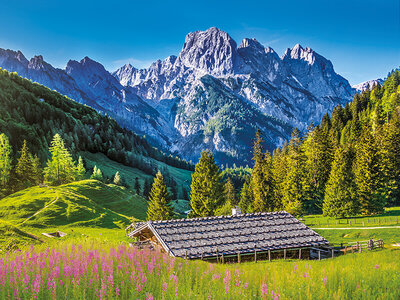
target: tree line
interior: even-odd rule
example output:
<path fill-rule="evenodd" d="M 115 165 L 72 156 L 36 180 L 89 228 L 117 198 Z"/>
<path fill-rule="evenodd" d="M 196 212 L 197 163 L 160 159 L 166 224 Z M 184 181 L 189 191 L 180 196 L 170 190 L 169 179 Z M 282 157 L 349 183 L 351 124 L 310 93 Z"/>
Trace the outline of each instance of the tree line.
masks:
<path fill-rule="evenodd" d="M 263 138 L 258 130 L 253 147 L 253 166 L 250 176 L 243 172 L 239 178 L 244 183 L 237 189 L 229 177 L 223 180 L 221 171 L 215 162 L 211 153 L 207 151 L 203 152 L 192 177 L 191 194 L 191 216 L 198 217 L 229 214 L 231 208 L 237 205 L 245 212 L 263 212 L 279 210 L 285 210 L 295 215 L 301 215 L 307 213 L 322 213 L 327 216 L 342 217 L 363 214 L 368 215 L 382 213 L 386 205 L 400 205 L 400 71 L 396 70 L 390 73 L 383 85 L 378 85 L 355 96 L 352 102 L 343 107 L 339 105 L 333 111 L 331 116 L 326 114 L 319 125 L 310 125 L 307 133 L 302 137 L 298 129 L 294 129 L 291 140 L 271 153 L 263 150 Z"/>

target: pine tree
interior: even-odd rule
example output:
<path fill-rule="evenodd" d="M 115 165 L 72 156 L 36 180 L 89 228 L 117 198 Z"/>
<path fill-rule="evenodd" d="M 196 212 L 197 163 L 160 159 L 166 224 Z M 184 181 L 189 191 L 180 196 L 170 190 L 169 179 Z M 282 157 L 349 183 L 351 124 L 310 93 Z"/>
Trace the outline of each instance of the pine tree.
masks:
<path fill-rule="evenodd" d="M 224 190 L 225 202 L 227 202 L 231 208 L 237 205 L 238 203 L 235 188 L 232 181 L 230 177 L 229 176 L 224 186 Z"/>
<path fill-rule="evenodd" d="M 12 167 L 12 150 L 8 137 L 4 134 L 0 134 L 0 190 L 8 190 L 7 184 L 8 184 L 10 178 L 10 174 Z"/>
<path fill-rule="evenodd" d="M 215 210 L 223 204 L 223 186 L 221 182 L 221 173 L 220 169 L 215 162 L 212 153 L 208 150 L 202 152 L 199 162 L 195 165 L 195 170 L 192 176 L 191 191 L 191 216 L 196 217 L 214 216 Z"/>
<path fill-rule="evenodd" d="M 95 165 L 93 171 L 92 176 L 91 174 L 91 179 L 102 181 L 103 179 L 103 175 L 101 170 Z"/>
<path fill-rule="evenodd" d="M 258 212 L 273 211 L 275 207 L 275 201 L 274 182 L 272 172 L 272 162 L 270 154 L 268 151 L 264 154 L 262 144 L 263 140 L 261 136 L 261 132 L 257 129 L 256 138 L 254 142 L 253 154 L 254 166 L 251 175 L 251 184 L 253 195 L 254 202 L 253 205 L 253 211 Z"/>
<path fill-rule="evenodd" d="M 304 209 L 309 213 L 320 213 L 322 209 L 322 204 L 324 197 L 326 184 L 329 178 L 333 156 L 332 144 L 331 144 L 327 130 L 323 130 L 318 127 L 311 127 L 307 137 L 302 146 L 305 157 L 304 167 L 307 171 L 304 175 L 302 183 L 303 189 L 303 195 Z"/>
<path fill-rule="evenodd" d="M 47 161 L 47 165 L 44 171 L 45 175 L 45 179 L 49 184 L 56 185 L 63 184 L 71 182 L 75 180 L 76 172 L 76 167 L 69 152 L 65 147 L 64 142 L 59 134 L 56 134 L 53 139 L 50 146 L 49 150 L 51 155 L 51 159 Z"/>
<path fill-rule="evenodd" d="M 382 136 L 380 146 L 382 154 L 382 170 L 384 177 L 384 190 L 388 205 L 394 206 L 395 205 L 400 205 L 400 112 L 395 110 L 389 124 L 385 125 L 382 131 Z"/>
<path fill-rule="evenodd" d="M 33 181 L 35 185 L 39 185 L 42 181 L 42 174 L 43 172 L 41 164 L 39 159 L 37 155 L 35 154 L 32 158 L 32 165 L 33 177 Z"/>
<path fill-rule="evenodd" d="M 114 177 L 113 183 L 116 185 L 121 185 L 122 182 L 121 177 L 119 173 L 119 171 L 117 171 Z"/>
<path fill-rule="evenodd" d="M 149 199 L 149 197 L 151 189 L 151 179 L 146 179 L 144 184 L 143 195 L 146 199 Z"/>
<path fill-rule="evenodd" d="M 142 195 L 140 186 L 139 179 L 137 176 L 135 179 L 135 183 L 134 188 L 137 194 L 138 195 Z"/>
<path fill-rule="evenodd" d="M 168 191 L 167 187 L 164 182 L 164 179 L 160 171 L 158 171 L 151 189 L 149 199 L 150 200 L 147 212 L 147 220 L 167 220 L 173 218 L 173 210 L 171 202 L 171 197 Z"/>
<path fill-rule="evenodd" d="M 299 135 L 299 131 L 295 129 L 292 134 L 292 138 L 288 147 L 287 169 L 287 173 L 285 178 L 282 184 L 282 204 L 284 209 L 290 213 L 295 215 L 299 215 L 303 213 L 303 188 L 302 183 L 304 176 L 304 154 L 301 148 L 301 139 Z"/>
<path fill-rule="evenodd" d="M 76 180 L 81 180 L 85 179 L 86 170 L 84 166 L 83 160 L 81 156 L 79 156 L 77 168 L 76 166 Z"/>
<path fill-rule="evenodd" d="M 341 145 L 336 149 L 330 177 L 327 184 L 323 206 L 323 213 L 325 216 L 336 217 L 342 217 L 354 215 L 358 214 L 358 207 L 357 188 L 352 167 L 353 163 L 353 154 L 351 150 L 346 149 Z"/>
<path fill-rule="evenodd" d="M 383 212 L 385 204 L 385 198 L 382 192 L 384 188 L 383 181 L 384 175 L 383 177 L 381 166 L 381 154 L 374 136 L 371 131 L 371 127 L 368 125 L 363 126 L 363 133 L 359 142 L 356 146 L 356 157 L 355 172 L 361 211 L 365 214 L 371 214 Z"/>
<path fill-rule="evenodd" d="M 250 184 L 250 180 L 246 180 L 242 187 L 240 195 L 240 199 L 239 206 L 241 209 L 243 213 L 249 213 L 253 212 L 253 201 L 254 203 L 253 194 Z"/>
<path fill-rule="evenodd" d="M 16 175 L 19 183 L 19 187 L 22 189 L 29 187 L 35 184 L 33 165 L 32 159 L 33 159 L 31 154 L 29 151 L 26 140 L 24 140 L 24 142 L 20 152 L 21 152 L 21 154 L 17 162 L 17 164 L 15 170 Z"/>

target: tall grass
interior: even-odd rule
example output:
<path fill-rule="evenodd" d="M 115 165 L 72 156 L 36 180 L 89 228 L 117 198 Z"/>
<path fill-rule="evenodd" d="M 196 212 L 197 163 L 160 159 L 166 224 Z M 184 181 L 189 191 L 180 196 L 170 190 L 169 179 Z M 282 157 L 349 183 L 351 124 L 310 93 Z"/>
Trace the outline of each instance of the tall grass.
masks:
<path fill-rule="evenodd" d="M 32 247 L 21 252 L 9 253 L 0 257 L 0 298 L 12 299 L 143 299 L 321 299 L 400 299 L 400 251 L 381 251 L 351 255 L 322 261 L 282 261 L 224 265 L 170 258 L 166 255 L 156 251 L 142 250 L 124 245 L 96 244 L 88 242 L 81 245 L 75 245 L 71 243 L 62 243 L 51 248 Z"/>

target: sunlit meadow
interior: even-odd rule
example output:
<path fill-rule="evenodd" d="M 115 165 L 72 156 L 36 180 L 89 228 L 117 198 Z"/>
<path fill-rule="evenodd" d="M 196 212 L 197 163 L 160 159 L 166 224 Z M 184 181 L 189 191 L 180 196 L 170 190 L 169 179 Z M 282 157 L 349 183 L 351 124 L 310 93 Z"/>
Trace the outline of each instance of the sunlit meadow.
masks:
<path fill-rule="evenodd" d="M 307 299 L 312 298 L 329 299 L 400 299 L 400 251 L 389 250 L 358 254 L 352 254 L 337 258 L 320 261 L 279 261 L 223 265 L 197 261 L 187 261 L 169 257 L 165 254 L 156 251 L 142 250 L 124 245 L 97 244 L 89 242 L 78 245 L 64 242 L 51 248 L 32 247 L 20 252 L 8 253 L 0 257 L 0 297 L 10 299 L 234 299 Z"/>

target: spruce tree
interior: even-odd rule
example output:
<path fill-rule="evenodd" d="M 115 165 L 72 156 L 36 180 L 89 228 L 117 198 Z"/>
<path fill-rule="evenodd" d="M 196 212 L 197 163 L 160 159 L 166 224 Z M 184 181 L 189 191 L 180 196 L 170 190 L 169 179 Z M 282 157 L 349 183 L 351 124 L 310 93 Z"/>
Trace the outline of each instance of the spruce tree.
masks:
<path fill-rule="evenodd" d="M 49 150 L 52 158 L 48 160 L 47 165 L 44 171 L 45 175 L 45 179 L 49 184 L 56 185 L 63 184 L 71 182 L 75 180 L 76 172 L 76 167 L 69 152 L 65 147 L 64 142 L 59 134 L 56 134 L 53 139 L 50 146 Z"/>
<path fill-rule="evenodd" d="M 149 199 L 150 200 L 147 212 L 147 220 L 167 220 L 173 218 L 173 210 L 171 202 L 171 197 L 169 193 L 166 185 L 165 185 L 163 176 L 159 170 L 153 182 L 151 189 Z"/>
<path fill-rule="evenodd" d="M 80 156 L 78 160 L 78 164 L 76 168 L 76 180 L 81 180 L 85 179 L 86 169 L 85 169 L 82 157 Z"/>
<path fill-rule="evenodd" d="M 292 138 L 288 147 L 287 169 L 287 173 L 285 178 L 282 184 L 282 205 L 285 210 L 294 215 L 299 215 L 303 213 L 303 188 L 302 183 L 304 176 L 304 161 L 305 159 L 303 151 L 301 147 L 301 140 L 299 131 L 295 129 L 292 134 Z"/>
<path fill-rule="evenodd" d="M 239 206 L 241 209 L 243 213 L 249 213 L 253 212 L 253 201 L 254 203 L 252 188 L 251 190 L 250 180 L 246 180 L 243 185 L 240 194 L 240 199 Z"/>
<path fill-rule="evenodd" d="M 91 179 L 102 181 L 103 179 L 103 175 L 101 170 L 95 165 L 93 171 L 92 176 L 91 174 Z"/>
<path fill-rule="evenodd" d="M 202 152 L 199 162 L 195 165 L 195 170 L 192 176 L 191 191 L 191 216 L 198 217 L 213 216 L 217 208 L 223 205 L 224 196 L 223 193 L 223 186 L 221 182 L 221 173 L 220 169 L 215 162 L 212 153 L 207 150 Z"/>
<path fill-rule="evenodd" d="M 8 137 L 4 134 L 0 134 L 0 189 L 7 190 L 8 190 L 8 186 L 7 185 L 9 181 L 12 167 L 12 150 Z"/>
<path fill-rule="evenodd" d="M 17 164 L 15 170 L 16 175 L 19 183 L 19 186 L 21 189 L 29 187 L 35 184 L 32 156 L 30 152 L 29 151 L 26 140 L 24 140 L 24 142 L 20 152 L 21 152 L 21 154 L 17 162 Z"/>
<path fill-rule="evenodd" d="M 323 206 L 323 212 L 324 216 L 337 217 L 341 218 L 347 216 L 356 215 L 358 212 L 358 207 L 357 188 L 352 167 L 353 163 L 353 154 L 351 150 L 346 149 L 340 145 L 336 149 L 331 172 L 326 188 Z"/>
<path fill-rule="evenodd" d="M 383 180 L 384 178 L 381 167 L 381 154 L 371 128 L 367 123 L 363 128 L 363 133 L 359 141 L 356 146 L 356 157 L 355 172 L 361 211 L 366 215 L 384 212 L 385 198 L 383 194 L 384 187 Z"/>
<path fill-rule="evenodd" d="M 275 199 L 274 182 L 272 172 L 272 164 L 271 157 L 268 151 L 264 154 L 262 144 L 263 140 L 261 136 L 261 132 L 257 129 L 256 138 L 254 142 L 253 153 L 254 166 L 251 175 L 251 184 L 253 195 L 254 202 L 253 205 L 253 211 L 258 212 L 273 211 L 275 207 Z"/>
<path fill-rule="evenodd" d="M 237 205 L 238 203 L 235 188 L 232 181 L 230 177 L 229 176 L 225 184 L 224 185 L 224 190 L 225 202 L 229 204 L 230 207 L 233 207 Z"/>
<path fill-rule="evenodd" d="M 37 155 L 35 154 L 32 158 L 32 167 L 34 184 L 37 185 L 41 183 L 42 181 L 42 176 L 43 172 L 41 164 L 39 159 Z"/>
<path fill-rule="evenodd" d="M 121 185 L 122 183 L 121 177 L 119 173 L 119 171 L 117 171 L 114 177 L 113 182 L 115 185 Z"/>

